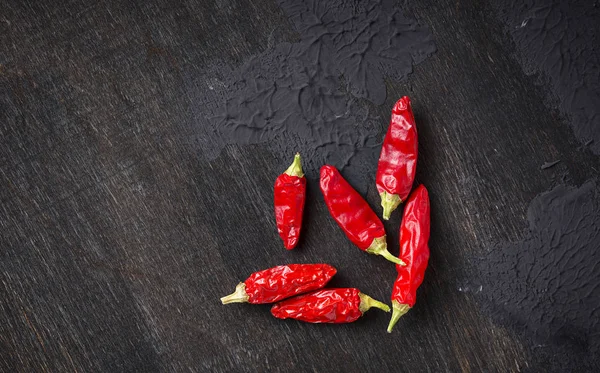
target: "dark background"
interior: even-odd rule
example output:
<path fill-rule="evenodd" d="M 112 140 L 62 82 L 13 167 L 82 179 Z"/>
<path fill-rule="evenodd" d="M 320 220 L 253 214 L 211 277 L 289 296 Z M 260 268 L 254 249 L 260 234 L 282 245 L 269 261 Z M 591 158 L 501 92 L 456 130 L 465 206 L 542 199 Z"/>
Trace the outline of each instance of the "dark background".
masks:
<path fill-rule="evenodd" d="M 308 2 L 261 0 L 163 2 L 155 1 L 20 2 L 0 1 L 0 370 L 5 372 L 70 371 L 264 371 L 533 372 L 598 371 L 600 367 L 600 218 L 598 178 L 600 145 L 599 2 L 505 1 L 332 2 L 315 7 Z M 418 182 L 428 185 L 432 203 L 431 259 L 417 304 L 388 335 L 385 331 L 389 315 L 373 309 L 355 324 L 315 325 L 272 319 L 268 306 L 221 305 L 219 300 L 252 272 L 283 263 L 324 261 L 339 268 L 332 286 L 352 286 L 387 302 L 396 270 L 388 261 L 359 252 L 344 236 L 328 214 L 317 186 L 318 169 L 323 162 L 334 162 L 380 213 L 374 178 L 378 153 L 393 102 L 402 95 L 411 95 L 419 132 Z M 284 251 L 274 226 L 271 188 L 298 148 L 304 153 L 309 184 L 302 239 L 297 250 Z M 391 252 L 398 252 L 398 212 L 386 225 Z M 324 54 L 311 60 L 314 45 Z"/>

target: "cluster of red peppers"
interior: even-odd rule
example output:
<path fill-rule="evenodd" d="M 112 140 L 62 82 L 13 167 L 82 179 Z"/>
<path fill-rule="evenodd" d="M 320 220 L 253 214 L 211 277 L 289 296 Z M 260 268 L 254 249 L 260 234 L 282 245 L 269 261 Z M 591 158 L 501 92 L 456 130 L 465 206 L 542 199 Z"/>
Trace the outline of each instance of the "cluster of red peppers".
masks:
<path fill-rule="evenodd" d="M 388 220 L 391 214 L 401 203 L 405 202 L 400 232 L 400 252 L 398 258 L 388 251 L 384 226 L 376 214 L 358 192 L 345 180 L 337 169 L 330 165 L 324 165 L 320 172 L 320 188 L 331 215 L 352 243 L 367 253 L 379 255 L 396 264 L 397 275 L 392 292 L 392 316 L 388 328 L 390 333 L 398 319 L 412 308 L 416 301 L 416 292 L 423 280 L 429 257 L 430 207 L 428 192 L 424 185 L 420 185 L 411 193 L 416 169 L 418 146 L 416 125 L 409 98 L 404 96 L 394 105 L 390 124 L 384 140 L 378 164 L 376 182 L 383 210 L 383 219 Z M 290 318 L 313 323 L 342 323 L 353 322 L 373 306 L 389 313 L 390 307 L 362 293 L 356 288 L 322 289 L 337 271 L 328 264 L 290 264 L 257 272 L 238 285 L 234 293 L 221 299 L 222 303 L 245 302 L 256 304 L 278 302 L 270 309 L 273 316 L 283 319 Z M 306 195 L 306 180 L 302 169 L 300 155 L 296 154 L 294 162 L 275 182 L 274 193 L 275 216 L 278 232 L 286 249 L 291 250 L 298 244 Z"/>

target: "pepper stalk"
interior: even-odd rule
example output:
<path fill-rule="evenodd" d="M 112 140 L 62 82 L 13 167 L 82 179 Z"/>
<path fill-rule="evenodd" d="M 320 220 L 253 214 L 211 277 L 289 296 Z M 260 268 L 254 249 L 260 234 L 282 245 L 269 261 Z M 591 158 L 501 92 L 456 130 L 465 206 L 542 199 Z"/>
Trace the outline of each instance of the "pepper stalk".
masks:
<path fill-rule="evenodd" d="M 392 316 L 389 323 L 387 330 L 388 333 L 391 333 L 395 325 L 402 316 L 408 312 L 411 308 L 411 307 L 406 304 L 400 304 L 398 301 L 394 300 L 392 302 Z"/>
<path fill-rule="evenodd" d="M 386 259 L 394 263 L 402 266 L 406 266 L 406 263 L 397 257 L 393 255 L 388 251 L 387 247 L 386 236 L 382 236 L 374 239 L 371 244 L 366 250 L 368 253 L 382 256 Z"/>
<path fill-rule="evenodd" d="M 222 303 L 222 304 L 239 303 L 247 303 L 249 299 L 249 296 L 246 291 L 246 287 L 245 283 L 241 282 L 236 286 L 236 287 L 235 291 L 231 294 L 227 296 L 220 298 Z"/>
<path fill-rule="evenodd" d="M 297 177 L 302 178 L 304 175 L 301 162 L 301 158 L 300 153 L 296 153 L 293 162 L 289 167 L 284 173 L 290 176 L 294 176 Z"/>
<path fill-rule="evenodd" d="M 373 307 L 378 308 L 386 312 L 390 312 L 390 307 L 386 304 L 382 302 L 378 301 L 371 297 L 363 293 L 359 293 L 360 302 L 359 309 L 363 314 L 371 308 Z"/>
<path fill-rule="evenodd" d="M 384 220 L 389 220 L 391 214 L 402 202 L 400 196 L 396 194 L 390 194 L 385 191 L 380 194 L 381 200 L 381 205 L 383 208 L 383 212 L 382 216 Z"/>

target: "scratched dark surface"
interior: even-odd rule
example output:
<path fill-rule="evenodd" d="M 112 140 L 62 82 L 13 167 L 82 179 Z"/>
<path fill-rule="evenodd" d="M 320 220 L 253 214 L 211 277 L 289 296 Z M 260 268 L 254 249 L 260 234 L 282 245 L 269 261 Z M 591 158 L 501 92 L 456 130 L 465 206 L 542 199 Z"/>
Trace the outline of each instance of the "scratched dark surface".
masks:
<path fill-rule="evenodd" d="M 590 372 L 600 370 L 600 269 L 599 99 L 599 2 L 503 1 L 330 2 L 322 3 L 258 0 L 159 2 L 98 1 L 32 2 L 3 0 L 0 5 L 0 369 L 4 372 L 362 371 L 425 372 Z M 327 213 L 316 183 L 321 162 L 335 162 L 380 213 L 374 181 L 378 148 L 395 98 L 411 95 L 420 136 L 417 182 L 427 184 L 432 202 L 431 261 L 415 308 L 402 318 L 392 334 L 385 333 L 389 315 L 373 309 L 355 324 L 315 325 L 272 319 L 268 306 L 222 305 L 218 301 L 253 271 L 284 263 L 325 261 L 339 268 L 332 286 L 352 286 L 387 302 L 395 272 L 390 262 L 363 253 L 351 245 Z M 286 168 L 297 148 L 307 153 L 308 196 L 302 239 L 297 250 L 285 252 L 277 235 L 272 213 L 272 187 L 276 176 Z M 391 252 L 398 252 L 398 213 L 386 224 Z"/>

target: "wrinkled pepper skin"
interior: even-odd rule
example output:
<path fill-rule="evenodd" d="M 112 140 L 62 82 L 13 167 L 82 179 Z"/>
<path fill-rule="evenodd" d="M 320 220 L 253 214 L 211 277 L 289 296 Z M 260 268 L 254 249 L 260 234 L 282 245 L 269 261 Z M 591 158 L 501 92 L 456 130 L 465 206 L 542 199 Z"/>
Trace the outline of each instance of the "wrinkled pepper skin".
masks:
<path fill-rule="evenodd" d="M 416 302 L 416 293 L 424 278 L 430 254 L 428 243 L 430 232 L 430 203 L 427 188 L 423 185 L 419 185 L 411 195 L 405 205 L 400 232 L 400 257 L 407 265 L 402 267 L 396 266 L 398 275 L 394 284 L 391 297 L 393 309 L 392 318 L 388 327 L 388 332 L 391 332 L 398 319 L 412 308 Z"/>
<path fill-rule="evenodd" d="M 358 192 L 346 181 L 335 167 L 330 165 L 324 165 L 320 171 L 320 187 L 326 203 L 331 215 L 350 240 L 360 249 L 369 253 L 383 256 L 394 263 L 401 264 L 400 260 L 387 251 L 386 234 L 383 224 L 376 214 Z"/>
<path fill-rule="evenodd" d="M 349 323 L 354 321 L 361 317 L 366 311 L 372 307 L 377 307 L 389 313 L 390 307 L 362 293 L 357 288 L 338 288 L 336 289 L 325 289 L 291 298 L 276 304 L 272 307 L 271 312 L 276 318 L 285 319 L 289 318 L 303 321 L 311 323 Z"/>
<path fill-rule="evenodd" d="M 289 264 L 268 269 L 253 273 L 245 281 L 238 284 L 234 293 L 225 297 L 221 298 L 222 304 L 235 303 L 249 303 L 256 304 L 273 303 L 286 298 L 321 288 L 325 286 L 337 271 L 334 267 L 327 264 Z"/>
<path fill-rule="evenodd" d="M 416 170 L 418 151 L 418 135 L 409 97 L 403 96 L 393 107 L 390 124 L 383 142 L 377 169 L 376 180 L 377 189 L 381 197 L 381 204 L 383 208 L 383 219 L 388 220 L 391 214 L 408 196 L 412 188 Z"/>
<path fill-rule="evenodd" d="M 298 244 L 301 228 L 306 195 L 306 179 L 303 173 L 301 163 L 300 154 L 296 154 L 292 165 L 276 179 L 274 190 L 274 206 L 277 229 L 286 249 L 291 250 Z"/>

